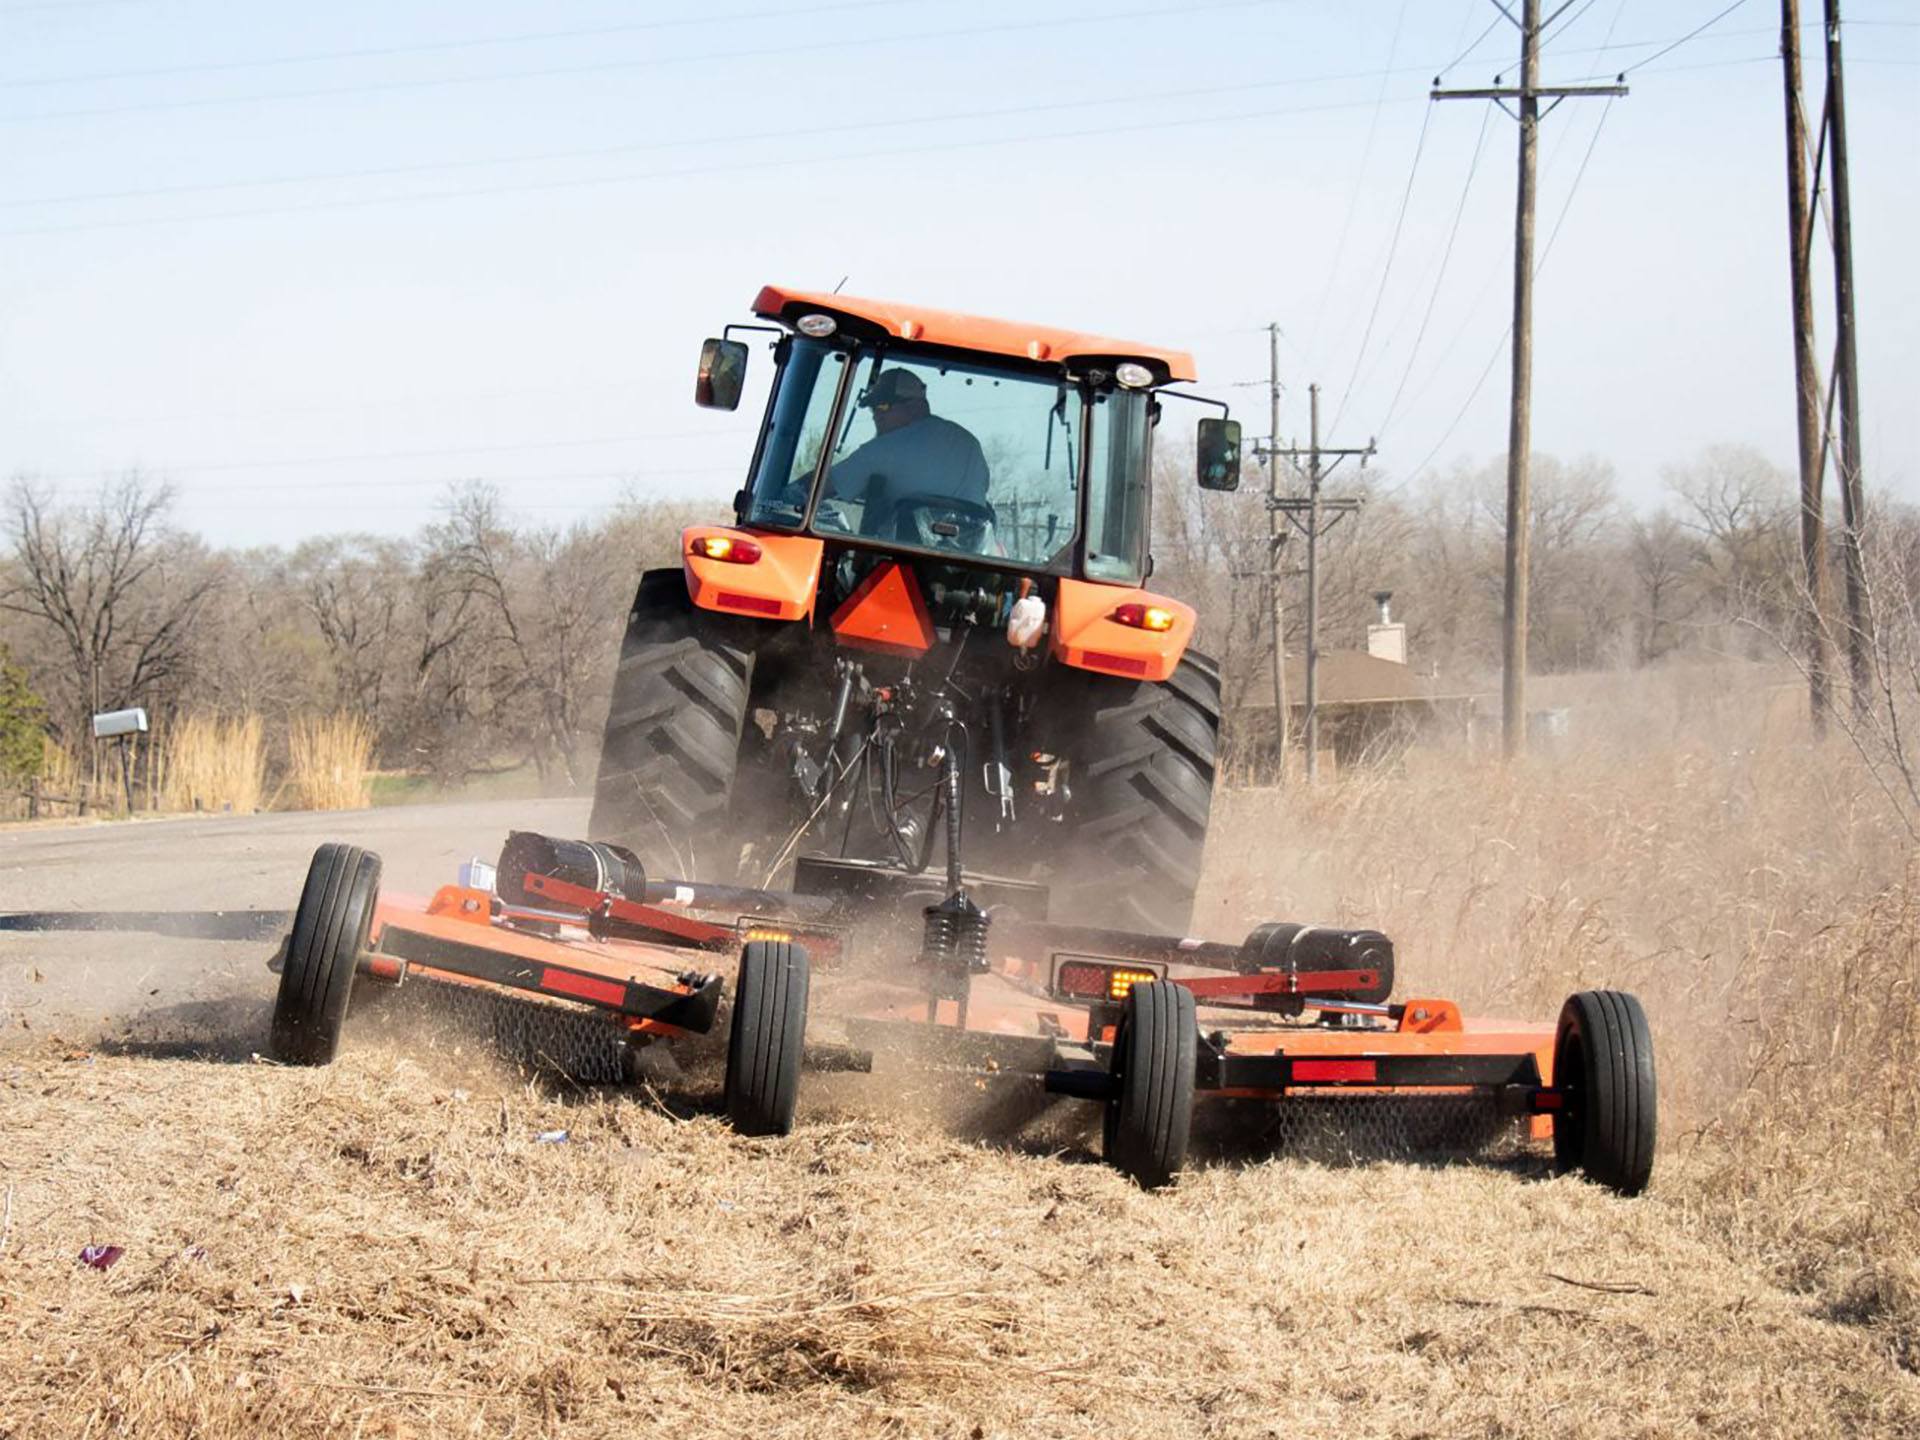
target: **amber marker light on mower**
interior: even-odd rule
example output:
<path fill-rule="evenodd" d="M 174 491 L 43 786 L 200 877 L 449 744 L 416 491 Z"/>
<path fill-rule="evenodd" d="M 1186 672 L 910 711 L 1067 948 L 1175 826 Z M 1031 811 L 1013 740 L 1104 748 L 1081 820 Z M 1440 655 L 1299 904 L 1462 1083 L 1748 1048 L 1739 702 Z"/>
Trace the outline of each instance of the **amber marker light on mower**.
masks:
<path fill-rule="evenodd" d="M 1071 960 L 1060 963 L 1055 973 L 1054 987 L 1056 992 L 1064 997 L 1097 1000 L 1124 1001 L 1134 985 L 1151 983 L 1163 978 L 1163 972 L 1154 969 L 1138 968 L 1089 961 Z"/>
<path fill-rule="evenodd" d="M 1163 607 L 1134 602 L 1119 605 L 1109 616 L 1112 621 L 1138 629 L 1154 632 L 1165 632 L 1171 630 L 1176 622 L 1176 617 L 1173 611 Z"/>
<path fill-rule="evenodd" d="M 745 538 L 721 535 L 709 535 L 695 538 L 690 545 L 690 552 L 697 557 L 723 562 L 747 564 L 759 561 L 763 552 L 759 545 Z"/>

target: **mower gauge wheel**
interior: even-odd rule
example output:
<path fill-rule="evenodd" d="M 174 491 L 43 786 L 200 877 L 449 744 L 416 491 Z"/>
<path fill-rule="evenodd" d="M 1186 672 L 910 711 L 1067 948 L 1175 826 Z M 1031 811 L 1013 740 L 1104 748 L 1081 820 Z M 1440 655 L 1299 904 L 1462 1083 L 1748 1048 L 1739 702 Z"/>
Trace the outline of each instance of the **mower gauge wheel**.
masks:
<path fill-rule="evenodd" d="M 1113 1098 L 1108 1103 L 1102 1126 L 1106 1159 L 1148 1189 L 1165 1186 L 1182 1167 L 1188 1147 L 1194 1101 L 1199 1036 L 1194 992 L 1172 981 L 1132 985 L 1123 1008 L 1112 1053 Z"/>
<path fill-rule="evenodd" d="M 319 846 L 312 860 L 289 936 L 271 1027 L 272 1052 L 284 1064 L 323 1065 L 333 1060 L 345 1020 L 359 953 L 367 947 L 382 870 L 378 856 L 354 846 L 330 842 Z"/>
<path fill-rule="evenodd" d="M 810 979 L 809 958 L 804 948 L 790 942 L 753 941 L 743 948 L 734 996 L 725 1080 L 726 1110 L 736 1132 L 753 1136 L 784 1135 L 791 1131 L 796 1102 L 806 1026 Z"/>
<path fill-rule="evenodd" d="M 1555 1169 L 1560 1173 L 1578 1170 L 1595 1182 L 1629 1196 L 1640 1194 L 1651 1176 L 1656 1134 L 1656 1085 L 1651 1035 L 1641 1003 L 1631 993 L 1603 990 L 1574 993 L 1563 1005 L 1555 1042 L 1552 1082 L 1564 1099 L 1553 1120 Z"/>

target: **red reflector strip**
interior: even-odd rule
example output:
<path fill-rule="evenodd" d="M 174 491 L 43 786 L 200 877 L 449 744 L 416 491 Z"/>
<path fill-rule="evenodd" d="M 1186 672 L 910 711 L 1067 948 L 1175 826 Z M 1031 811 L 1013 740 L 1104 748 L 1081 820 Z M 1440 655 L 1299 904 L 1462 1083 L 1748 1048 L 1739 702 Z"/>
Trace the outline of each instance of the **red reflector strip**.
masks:
<path fill-rule="evenodd" d="M 1369 1082 L 1377 1080 L 1377 1062 L 1371 1059 L 1295 1059 L 1291 1067 L 1291 1080 L 1299 1083 L 1322 1082 Z"/>
<path fill-rule="evenodd" d="M 1140 676 L 1147 674 L 1150 667 L 1148 660 L 1099 652 L 1087 651 L 1082 653 L 1082 663 L 1088 667 L 1118 673 Z"/>
<path fill-rule="evenodd" d="M 565 970 L 550 967 L 543 970 L 539 988 L 581 999 L 617 1007 L 625 1003 L 626 987 L 622 982 L 600 979 Z"/>
<path fill-rule="evenodd" d="M 716 596 L 716 601 L 721 607 L 777 617 L 782 607 L 780 600 L 721 591 Z"/>
<path fill-rule="evenodd" d="M 1541 1090 L 1533 1094 L 1532 1105 L 1535 1112 L 1549 1112 L 1561 1110 L 1564 1106 L 1564 1097 L 1559 1091 Z"/>
<path fill-rule="evenodd" d="M 1108 986 L 1109 967 L 1085 963 L 1069 963 L 1060 965 L 1056 975 L 1056 989 L 1064 994 L 1099 998 L 1105 996 Z"/>

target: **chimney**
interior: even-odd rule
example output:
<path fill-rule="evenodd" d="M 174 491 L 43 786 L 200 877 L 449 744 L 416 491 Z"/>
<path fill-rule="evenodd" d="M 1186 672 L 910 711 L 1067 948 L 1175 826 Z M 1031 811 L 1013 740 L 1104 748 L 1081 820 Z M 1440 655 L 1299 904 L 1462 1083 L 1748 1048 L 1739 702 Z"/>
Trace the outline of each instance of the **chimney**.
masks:
<path fill-rule="evenodd" d="M 1368 653 L 1374 657 L 1404 665 L 1407 661 L 1405 625 L 1391 620 L 1390 602 L 1393 592 L 1389 590 L 1374 591 L 1372 597 L 1377 606 L 1378 620 L 1368 627 Z"/>

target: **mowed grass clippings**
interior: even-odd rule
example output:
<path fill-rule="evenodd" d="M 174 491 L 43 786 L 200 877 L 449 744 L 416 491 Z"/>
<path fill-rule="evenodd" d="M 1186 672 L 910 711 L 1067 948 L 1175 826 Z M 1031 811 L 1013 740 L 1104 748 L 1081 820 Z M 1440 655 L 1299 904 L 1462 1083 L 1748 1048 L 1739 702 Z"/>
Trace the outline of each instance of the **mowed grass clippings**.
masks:
<path fill-rule="evenodd" d="M 1551 1019 L 1569 989 L 1613 985 L 1642 995 L 1657 1039 L 1662 1142 L 1652 1190 L 1627 1202 L 1524 1158 L 1452 1167 L 1215 1159 L 1152 1196 L 1091 1160 L 1086 1126 L 1027 1124 L 1004 1143 L 975 1143 L 978 1115 L 1029 1116 L 958 1080 L 948 1096 L 885 1075 L 812 1077 L 801 1128 L 782 1141 L 736 1138 L 713 1113 L 710 1074 L 668 1095 L 533 1087 L 423 1034 L 350 1027 L 350 1054 L 324 1072 L 50 1048 L 0 1054 L 0 1436 L 478 1435 L 1029 1436 L 1903 1436 L 1920 1434 L 1920 882 L 1913 844 L 1845 753 L 1749 735 L 1738 695 L 1683 728 L 1512 765 L 1434 752 L 1311 791 L 1223 793 L 1195 927 L 1227 939 L 1276 916 L 1379 926 L 1397 940 L 1401 994 L 1453 994 L 1475 1011 Z M 253 1016 L 208 1041 L 244 1058 Z M 105 1272 L 76 1262 L 91 1243 L 126 1249 Z"/>
<path fill-rule="evenodd" d="M 1273 1163 L 1203 1168 L 1170 1193 L 1148 1196 L 1088 1157 L 985 1148 L 888 1121 L 816 1120 L 785 1140 L 744 1140 L 707 1115 L 681 1120 L 632 1091 L 559 1096 L 483 1078 L 461 1087 L 412 1059 L 364 1050 L 323 1071 L 41 1052 L 8 1057 L 1 1090 L 10 1217 L 0 1268 L 0 1435 L 174 1435 L 1263 1435 L 1901 1434 L 1920 1428 L 1920 1382 L 1889 1361 L 1872 1328 L 1837 1322 L 1689 1224 L 1686 1194 L 1631 1202 L 1529 1169 Z M 127 1253 L 104 1273 L 76 1263 L 82 1246 L 113 1243 Z"/>

